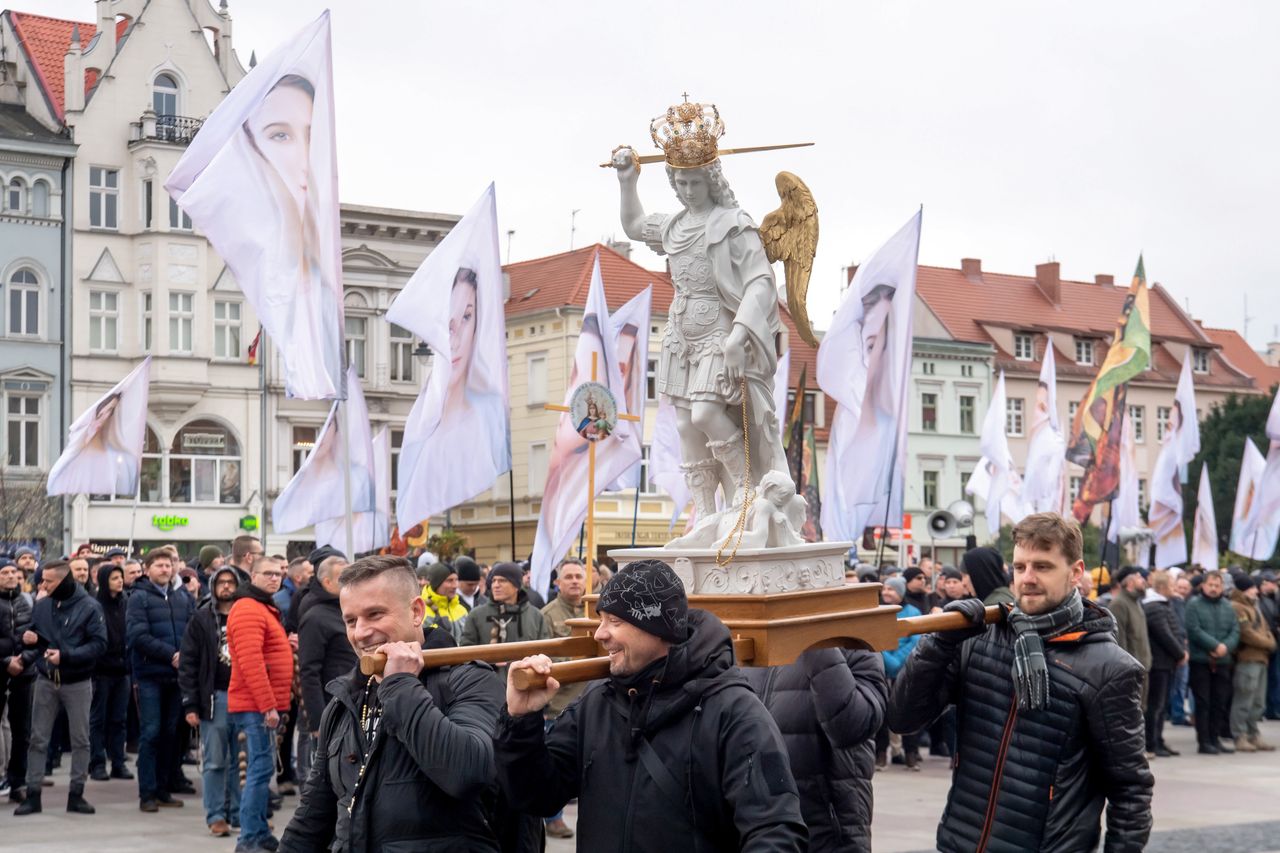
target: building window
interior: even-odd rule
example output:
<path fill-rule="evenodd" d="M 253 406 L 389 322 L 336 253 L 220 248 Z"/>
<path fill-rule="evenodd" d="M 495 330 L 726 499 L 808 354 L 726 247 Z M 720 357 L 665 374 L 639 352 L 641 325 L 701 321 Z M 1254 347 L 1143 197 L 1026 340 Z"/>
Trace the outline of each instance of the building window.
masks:
<path fill-rule="evenodd" d="M 39 334 L 39 299 L 40 293 L 39 282 L 33 270 L 24 267 L 16 271 L 9 279 L 8 320 L 8 333 L 12 335 L 35 336 Z"/>
<path fill-rule="evenodd" d="M 648 359 L 646 370 L 646 401 L 654 401 L 658 400 L 657 383 L 658 361 L 655 359 Z"/>
<path fill-rule="evenodd" d="M 398 475 L 399 463 L 404 434 L 404 430 L 392 430 L 390 434 L 390 475 L 391 491 L 393 495 L 397 493 L 398 489 Z"/>
<path fill-rule="evenodd" d="M 966 434 L 975 434 L 976 397 L 968 395 L 963 395 L 959 397 L 959 428 L 961 433 Z"/>
<path fill-rule="evenodd" d="M 806 391 L 802 414 L 803 423 L 807 425 L 815 425 L 816 407 L 817 392 L 810 391 Z M 790 418 L 792 412 L 795 406 L 795 390 L 793 389 L 788 391 L 787 406 L 787 410 L 784 414 L 784 421 Z"/>
<path fill-rule="evenodd" d="M 1075 359 L 1077 364 L 1082 365 L 1094 365 L 1094 341 L 1083 338 L 1075 338 Z"/>
<path fill-rule="evenodd" d="M 1071 476 L 1069 480 L 1069 499 L 1073 502 L 1079 498 L 1082 485 L 1082 477 L 1078 476 Z"/>
<path fill-rule="evenodd" d="M 118 348 L 118 293 L 111 291 L 91 290 L 89 294 L 89 316 L 90 350 L 94 352 L 116 352 Z"/>
<path fill-rule="evenodd" d="M 924 508 L 932 508 L 938 506 L 938 489 L 939 471 L 926 470 L 922 472 L 922 500 Z"/>
<path fill-rule="evenodd" d="M 546 403 L 548 392 L 547 358 L 545 353 L 527 355 L 527 403 L 531 405 Z"/>
<path fill-rule="evenodd" d="M 397 382 L 414 382 L 414 359 L 413 355 L 414 347 L 413 333 L 393 323 L 390 326 L 390 380 Z"/>
<path fill-rule="evenodd" d="M 1075 418 L 1080 405 L 1079 401 L 1072 401 L 1068 403 L 1068 419 L 1069 423 L 1074 424 Z"/>
<path fill-rule="evenodd" d="M 1013 437 L 1021 437 L 1024 433 L 1024 400 L 1020 398 L 1008 398 L 1006 412 L 1006 434 Z"/>
<path fill-rule="evenodd" d="M 40 397 L 32 395 L 8 394 L 6 404 L 6 421 L 7 461 L 9 466 L 21 468 L 36 468 L 40 466 Z"/>
<path fill-rule="evenodd" d="M 163 469 L 163 451 L 158 439 L 149 425 L 145 428 L 143 452 L 140 469 L 140 491 L 139 500 L 143 503 L 159 504 L 164 502 L 164 492 L 162 483 Z M 90 496 L 90 500 L 97 502 L 133 502 L 133 495 L 117 495 L 104 494 Z"/>
<path fill-rule="evenodd" d="M 1014 336 L 1014 355 L 1017 360 L 1034 360 L 1034 340 L 1032 334 L 1022 333 L 1016 333 Z"/>
<path fill-rule="evenodd" d="M 178 112 L 178 86 L 175 77 L 168 73 L 160 73 L 155 79 L 153 85 L 153 110 L 156 115 L 156 133 L 158 138 L 172 141 L 176 139 L 176 119 Z"/>
<path fill-rule="evenodd" d="M 1132 405 L 1128 407 L 1128 412 L 1133 433 L 1133 438 L 1135 443 L 1145 443 L 1145 407 Z"/>
<path fill-rule="evenodd" d="M 1197 348 L 1193 350 L 1193 372 L 1201 374 L 1208 374 L 1210 371 L 1210 359 L 1209 350 Z"/>
<path fill-rule="evenodd" d="M 193 223 L 188 213 L 180 207 L 174 199 L 170 196 L 169 201 L 169 227 L 171 230 L 186 231 L 193 231 Z"/>
<path fill-rule="evenodd" d="M 966 364 L 961 366 L 961 376 L 967 378 L 973 378 L 973 365 Z"/>
<path fill-rule="evenodd" d="M 922 373 L 925 375 L 935 375 L 935 363 L 928 361 L 921 362 Z"/>
<path fill-rule="evenodd" d="M 215 358 L 228 359 L 239 359 L 241 355 L 241 303 L 237 301 L 218 300 L 214 301 L 214 328 Z"/>
<path fill-rule="evenodd" d="M 1165 406 L 1157 407 L 1157 440 L 1162 442 L 1166 434 L 1169 430 L 1171 426 L 1172 408 Z"/>
<path fill-rule="evenodd" d="M 1147 507 L 1147 480 L 1143 478 L 1139 478 L 1137 484 L 1139 509 Z"/>
<path fill-rule="evenodd" d="M 189 354 L 193 351 L 194 305 L 194 293 L 172 292 L 169 295 L 169 344 L 171 352 Z"/>
<path fill-rule="evenodd" d="M 528 494 L 533 495 L 541 493 L 546 484 L 548 461 L 548 444 L 544 441 L 529 444 L 528 481 L 527 486 Z"/>
<path fill-rule="evenodd" d="M 937 432 L 937 394 L 933 393 L 921 393 L 921 414 L 922 430 L 926 432 Z"/>
<path fill-rule="evenodd" d="M 651 472 L 651 445 L 644 445 L 642 448 L 642 458 L 639 464 L 639 470 L 638 487 L 641 494 L 658 494 L 661 490 L 657 483 L 652 479 Z"/>
<path fill-rule="evenodd" d="M 348 364 L 355 366 L 357 377 L 364 378 L 366 374 L 367 318 L 347 315 L 344 320 L 346 336 Z"/>
<path fill-rule="evenodd" d="M 153 293 L 145 292 L 140 295 L 140 344 L 144 353 L 151 353 L 153 344 Z"/>
<path fill-rule="evenodd" d="M 17 177 L 11 179 L 6 190 L 5 203 L 5 209 L 9 212 L 18 215 L 27 215 L 25 184 Z"/>
<path fill-rule="evenodd" d="M 99 167 L 90 167 L 90 225 L 95 228 L 118 229 L 118 204 L 119 174 L 118 170 Z"/>
<path fill-rule="evenodd" d="M 142 182 L 142 212 L 143 228 L 149 230 L 153 228 L 154 224 L 154 214 L 153 181 L 149 179 Z"/>
<path fill-rule="evenodd" d="M 169 459 L 169 492 L 172 503 L 239 504 L 241 499 L 241 463 L 238 442 L 230 430 L 211 420 L 197 420 L 188 424 L 178 431 L 170 448 Z"/>
<path fill-rule="evenodd" d="M 32 187 L 31 200 L 31 216 L 38 218 L 48 218 L 50 214 L 50 191 L 48 183 L 44 181 L 35 181 Z"/>
<path fill-rule="evenodd" d="M 318 428 L 313 426 L 292 426 L 292 473 L 296 475 L 314 448 L 317 438 Z"/>

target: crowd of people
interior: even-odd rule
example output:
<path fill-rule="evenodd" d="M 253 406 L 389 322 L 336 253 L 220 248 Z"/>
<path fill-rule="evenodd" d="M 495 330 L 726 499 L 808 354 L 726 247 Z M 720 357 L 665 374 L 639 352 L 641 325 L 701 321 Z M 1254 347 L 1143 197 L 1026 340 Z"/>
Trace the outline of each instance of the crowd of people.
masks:
<path fill-rule="evenodd" d="M 662 561 L 633 562 L 617 573 L 567 558 L 556 568 L 549 602 L 532 589 L 523 564 L 370 556 L 354 561 L 328 546 L 291 560 L 267 554 L 256 537 L 238 537 L 227 555 L 209 546 L 187 561 L 172 547 L 151 548 L 138 562 L 121 550 L 37 562 L 31 551 L 0 559 L 0 705 L 3 783 L 20 816 L 44 811 L 52 769 L 71 753 L 66 811 L 93 815 L 86 782 L 136 783 L 141 812 L 183 807 L 197 789 L 186 768 L 198 765 L 205 825 L 213 836 L 239 835 L 236 851 L 541 850 L 547 837 L 576 838 L 580 849 L 871 850 L 872 776 L 893 763 L 918 771 L 924 746 L 957 768 L 937 839 L 942 850 L 1091 850 L 1101 837 L 1104 800 L 1109 849 L 1140 849 L 1150 829 L 1151 758 L 1176 756 L 1163 739 L 1164 723 L 1195 725 L 1202 753 L 1269 750 L 1257 722 L 1276 713 L 1277 582 L 1269 573 L 1084 569 L 1078 526 L 1043 513 L 1018 525 L 1012 565 L 994 548 L 971 548 L 955 568 L 924 559 L 907 568 L 854 565 L 847 582 L 879 581 L 883 604 L 900 605 L 899 618 L 942 612 L 960 613 L 966 628 L 904 638 L 890 651 L 813 649 L 784 667 L 738 668 L 725 624 L 689 604 L 676 573 Z M 596 640 L 609 656 L 609 679 L 560 686 L 546 656 L 424 669 L 420 650 L 565 637 L 584 612 L 588 574 L 598 598 Z M 287 795 L 300 798 L 287 827 L 272 819 Z M 358 658 L 385 655 L 382 675 L 363 676 Z M 535 686 L 518 690 L 509 671 L 530 670 Z M 577 800 L 576 828 L 565 823 L 563 809 Z"/>

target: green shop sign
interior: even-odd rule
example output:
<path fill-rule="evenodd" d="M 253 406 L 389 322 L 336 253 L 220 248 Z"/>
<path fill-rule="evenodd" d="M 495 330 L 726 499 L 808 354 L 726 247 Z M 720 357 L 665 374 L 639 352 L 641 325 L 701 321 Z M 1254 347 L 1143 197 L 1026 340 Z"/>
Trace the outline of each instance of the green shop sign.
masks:
<path fill-rule="evenodd" d="M 164 531 L 170 531 L 178 527 L 184 527 L 188 525 L 189 521 L 188 517 L 172 515 L 153 515 L 151 519 L 152 525 L 158 529 Z"/>
<path fill-rule="evenodd" d="M 241 518 L 239 522 L 240 529 L 247 531 L 253 531 L 258 529 L 259 525 L 258 518 L 252 514 Z"/>

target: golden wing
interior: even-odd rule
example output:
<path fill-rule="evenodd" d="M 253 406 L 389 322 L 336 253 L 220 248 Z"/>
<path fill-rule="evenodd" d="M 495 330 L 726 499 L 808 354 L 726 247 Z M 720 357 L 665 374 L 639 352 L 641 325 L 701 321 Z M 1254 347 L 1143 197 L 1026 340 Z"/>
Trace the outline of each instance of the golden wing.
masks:
<path fill-rule="evenodd" d="M 818 342 L 812 330 L 807 311 L 807 294 L 819 233 L 816 203 L 809 189 L 799 177 L 789 172 L 778 172 L 775 182 L 782 203 L 779 208 L 765 216 L 759 231 L 766 254 L 770 262 L 783 260 L 788 309 L 796 324 L 800 337 L 816 348 Z"/>

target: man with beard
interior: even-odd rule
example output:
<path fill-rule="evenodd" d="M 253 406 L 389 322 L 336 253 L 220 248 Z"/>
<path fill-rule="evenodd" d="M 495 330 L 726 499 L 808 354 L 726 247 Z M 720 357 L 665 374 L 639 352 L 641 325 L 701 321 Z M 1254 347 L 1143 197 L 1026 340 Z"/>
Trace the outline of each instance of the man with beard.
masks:
<path fill-rule="evenodd" d="M 183 635 L 178 676 L 182 707 L 189 727 L 200 732 L 202 758 L 203 800 L 207 826 L 212 835 L 226 837 L 239 822 L 240 790 L 238 772 L 236 732 L 228 720 L 227 697 L 231 675 L 231 661 L 227 639 L 227 620 L 239 586 L 237 574 L 230 566 L 215 569 L 211 579 L 209 599 L 193 614 Z"/>
<path fill-rule="evenodd" d="M 1140 705 L 1143 668 L 1114 643 L 1114 621 L 1107 611 L 1082 599 L 1076 587 L 1084 568 L 1081 533 L 1076 523 L 1052 513 L 1030 514 L 1014 527 L 1013 592 L 1016 604 L 997 624 L 986 626 L 983 603 L 975 599 L 951 603 L 946 610 L 964 614 L 970 627 L 923 636 L 893 687 L 888 712 L 892 729 L 909 732 L 928 724 L 949 702 L 958 706 L 958 763 L 936 839 L 937 849 L 949 853 L 975 850 L 1062 853 L 1096 849 L 1101 839 L 1101 817 L 1106 803 L 1106 850 L 1140 850 L 1146 845 L 1151 827 L 1151 794 L 1154 781 L 1144 756 L 1144 722 Z"/>
<path fill-rule="evenodd" d="M 126 606 L 123 568 L 112 561 L 105 561 L 99 565 L 96 598 L 103 611 L 108 637 L 105 653 L 98 660 L 93 679 L 93 697 L 91 711 L 91 748 L 90 777 L 96 781 L 106 781 L 110 779 L 131 780 L 135 777 L 127 768 L 125 747 L 127 712 L 131 684 L 128 676 Z M 111 770 L 107 771 L 107 759 L 111 760 Z"/>
<path fill-rule="evenodd" d="M 339 601 L 349 646 L 360 654 L 384 654 L 387 660 L 381 676 L 365 677 L 358 670 L 329 683 L 334 695 L 320 718 L 317 752 L 298 807 L 280 841 L 280 853 L 320 853 L 333 847 L 350 853 L 374 853 L 411 850 L 495 853 L 499 850 L 484 796 L 494 777 L 493 732 L 502 696 L 501 684 L 488 664 L 472 663 L 446 668 L 423 669 L 422 648 L 453 646 L 448 630 L 422 627 L 425 608 L 411 562 L 400 557 L 376 556 L 357 560 L 339 576 Z"/>
<path fill-rule="evenodd" d="M 1189 649 L 1189 684 L 1194 700 L 1198 751 L 1203 754 L 1231 753 L 1235 751 L 1234 746 L 1218 739 L 1229 729 L 1228 714 L 1231 703 L 1233 672 L 1233 656 L 1240 639 L 1240 627 L 1230 601 L 1222 596 L 1224 583 L 1220 572 L 1206 572 L 1200 585 L 1200 594 L 1191 596 L 1185 607 L 1185 625 Z"/>
<path fill-rule="evenodd" d="M 522 587 L 522 571 L 516 563 L 496 563 L 490 574 L 490 602 L 475 608 L 467 615 L 460 642 L 461 646 L 546 639 L 551 637 L 550 629 L 540 611 L 530 603 L 527 590 Z"/>
<path fill-rule="evenodd" d="M 796 787 L 777 726 L 735 665 L 729 630 L 710 612 L 689 609 L 682 582 L 665 562 L 650 560 L 628 563 L 602 591 L 597 608 L 602 621 L 594 637 L 609 655 L 610 678 L 594 683 L 545 730 L 542 711 L 561 686 L 548 677 L 544 686 L 520 690 L 510 678 L 494 744 L 500 784 L 515 809 L 543 816 L 554 815 L 570 798 L 579 797 L 577 830 L 579 850 L 676 851 L 681 850 L 799 851 L 806 848 L 807 836 Z M 551 658 L 537 654 L 512 664 L 512 672 L 526 670 L 549 677 Z"/>
<path fill-rule="evenodd" d="M 35 648 L 24 648 L 23 635 L 30 630 L 32 621 L 32 604 L 22 592 L 22 574 L 16 565 L 9 563 L 0 568 L 0 718 L 4 714 L 7 698 L 8 714 L 12 741 L 7 768 L 7 786 L 11 802 L 21 802 L 25 794 L 27 752 L 31 725 L 30 708 L 37 653 Z"/>

